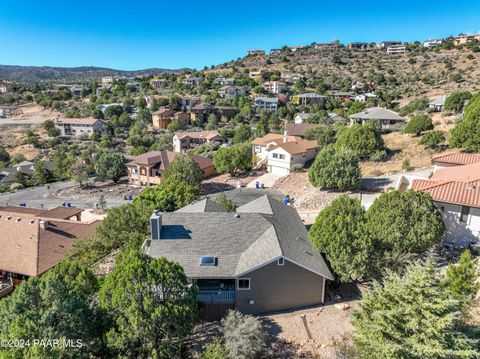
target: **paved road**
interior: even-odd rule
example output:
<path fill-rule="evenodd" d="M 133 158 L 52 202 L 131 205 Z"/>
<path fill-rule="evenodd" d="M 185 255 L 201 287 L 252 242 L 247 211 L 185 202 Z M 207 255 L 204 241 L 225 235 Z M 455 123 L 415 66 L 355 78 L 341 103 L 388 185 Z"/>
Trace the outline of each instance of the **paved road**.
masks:
<path fill-rule="evenodd" d="M 61 206 L 63 202 L 71 202 L 72 206 L 85 209 L 93 208 L 98 201 L 98 198 L 72 200 L 68 198 L 56 198 L 48 196 L 59 190 L 65 189 L 71 187 L 76 186 L 76 183 L 72 181 L 64 181 L 51 184 L 49 189 L 46 185 L 29 188 L 10 193 L 6 193 L 0 194 L 0 206 L 13 205 L 18 205 L 21 203 L 26 203 L 27 207 L 40 208 L 44 208 L 48 209 Z M 115 207 L 128 202 L 121 198 L 117 199 L 106 198 L 107 206 L 109 208 Z"/>

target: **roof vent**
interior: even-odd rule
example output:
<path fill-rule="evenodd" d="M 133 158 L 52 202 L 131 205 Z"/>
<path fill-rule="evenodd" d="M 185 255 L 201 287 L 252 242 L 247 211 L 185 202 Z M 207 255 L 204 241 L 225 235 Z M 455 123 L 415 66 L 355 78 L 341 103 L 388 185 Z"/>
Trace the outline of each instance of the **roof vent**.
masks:
<path fill-rule="evenodd" d="M 216 266 L 217 264 L 217 258 L 213 256 L 203 256 L 200 258 L 200 262 L 199 265 L 202 266 Z"/>
<path fill-rule="evenodd" d="M 236 219 L 240 218 L 240 214 L 239 213 L 235 213 L 234 216 L 234 218 L 238 218 Z"/>

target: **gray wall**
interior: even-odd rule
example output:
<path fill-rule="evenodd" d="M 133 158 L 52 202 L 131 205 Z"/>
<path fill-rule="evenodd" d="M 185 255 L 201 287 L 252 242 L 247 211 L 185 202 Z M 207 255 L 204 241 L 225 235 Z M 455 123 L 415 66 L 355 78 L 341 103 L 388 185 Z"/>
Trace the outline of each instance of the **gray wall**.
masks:
<path fill-rule="evenodd" d="M 243 313 L 255 314 L 259 313 L 289 309 L 311 305 L 320 304 L 323 300 L 322 296 L 324 279 L 320 276 L 309 271 L 285 259 L 284 265 L 277 265 L 277 261 L 271 263 L 245 275 L 239 278 L 250 278 L 250 290 L 240 290 L 236 289 L 236 308 Z M 254 304 L 249 304 L 250 299 L 254 299 Z"/>

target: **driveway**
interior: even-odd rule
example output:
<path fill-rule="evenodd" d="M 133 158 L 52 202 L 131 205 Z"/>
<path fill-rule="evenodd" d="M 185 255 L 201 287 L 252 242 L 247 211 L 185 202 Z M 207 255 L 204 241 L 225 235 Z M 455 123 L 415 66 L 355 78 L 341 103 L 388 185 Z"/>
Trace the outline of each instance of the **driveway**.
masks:
<path fill-rule="evenodd" d="M 273 186 L 273 184 L 280 178 L 284 176 L 270 173 L 267 173 L 255 179 L 249 183 L 247 184 L 247 188 L 256 188 L 256 182 L 260 182 L 260 185 L 263 184 L 265 188 L 269 188 Z"/>
<path fill-rule="evenodd" d="M 56 198 L 52 195 L 57 191 L 76 186 L 77 184 L 72 181 L 64 181 L 50 184 L 49 187 L 47 185 L 28 188 L 11 193 L 6 193 L 0 194 L 0 206 L 17 205 L 21 203 L 25 203 L 27 207 L 51 209 L 58 206 L 62 206 L 63 203 L 70 202 L 72 206 L 79 208 L 86 209 L 93 208 L 98 201 L 98 198 L 78 199 L 73 200 L 68 198 Z M 109 208 L 116 207 L 129 202 L 119 198 L 106 198 L 107 206 Z"/>

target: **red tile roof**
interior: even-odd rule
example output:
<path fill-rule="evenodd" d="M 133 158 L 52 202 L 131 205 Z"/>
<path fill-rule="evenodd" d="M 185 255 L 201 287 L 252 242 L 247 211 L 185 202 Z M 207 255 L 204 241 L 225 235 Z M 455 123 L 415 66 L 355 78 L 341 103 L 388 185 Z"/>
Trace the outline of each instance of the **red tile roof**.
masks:
<path fill-rule="evenodd" d="M 168 164 L 176 157 L 183 154 L 171 151 L 152 151 L 137 156 L 132 159 L 133 160 L 126 165 L 128 166 L 143 165 L 147 165 L 154 166 L 160 164 L 159 169 L 162 173 Z M 192 155 L 190 157 L 199 165 L 201 169 L 212 167 L 214 165 L 210 159 L 200 156 Z"/>
<path fill-rule="evenodd" d="M 453 165 L 466 165 L 480 162 L 480 154 L 464 153 L 446 153 L 436 156 L 432 157 L 432 161 L 434 164 Z"/>

